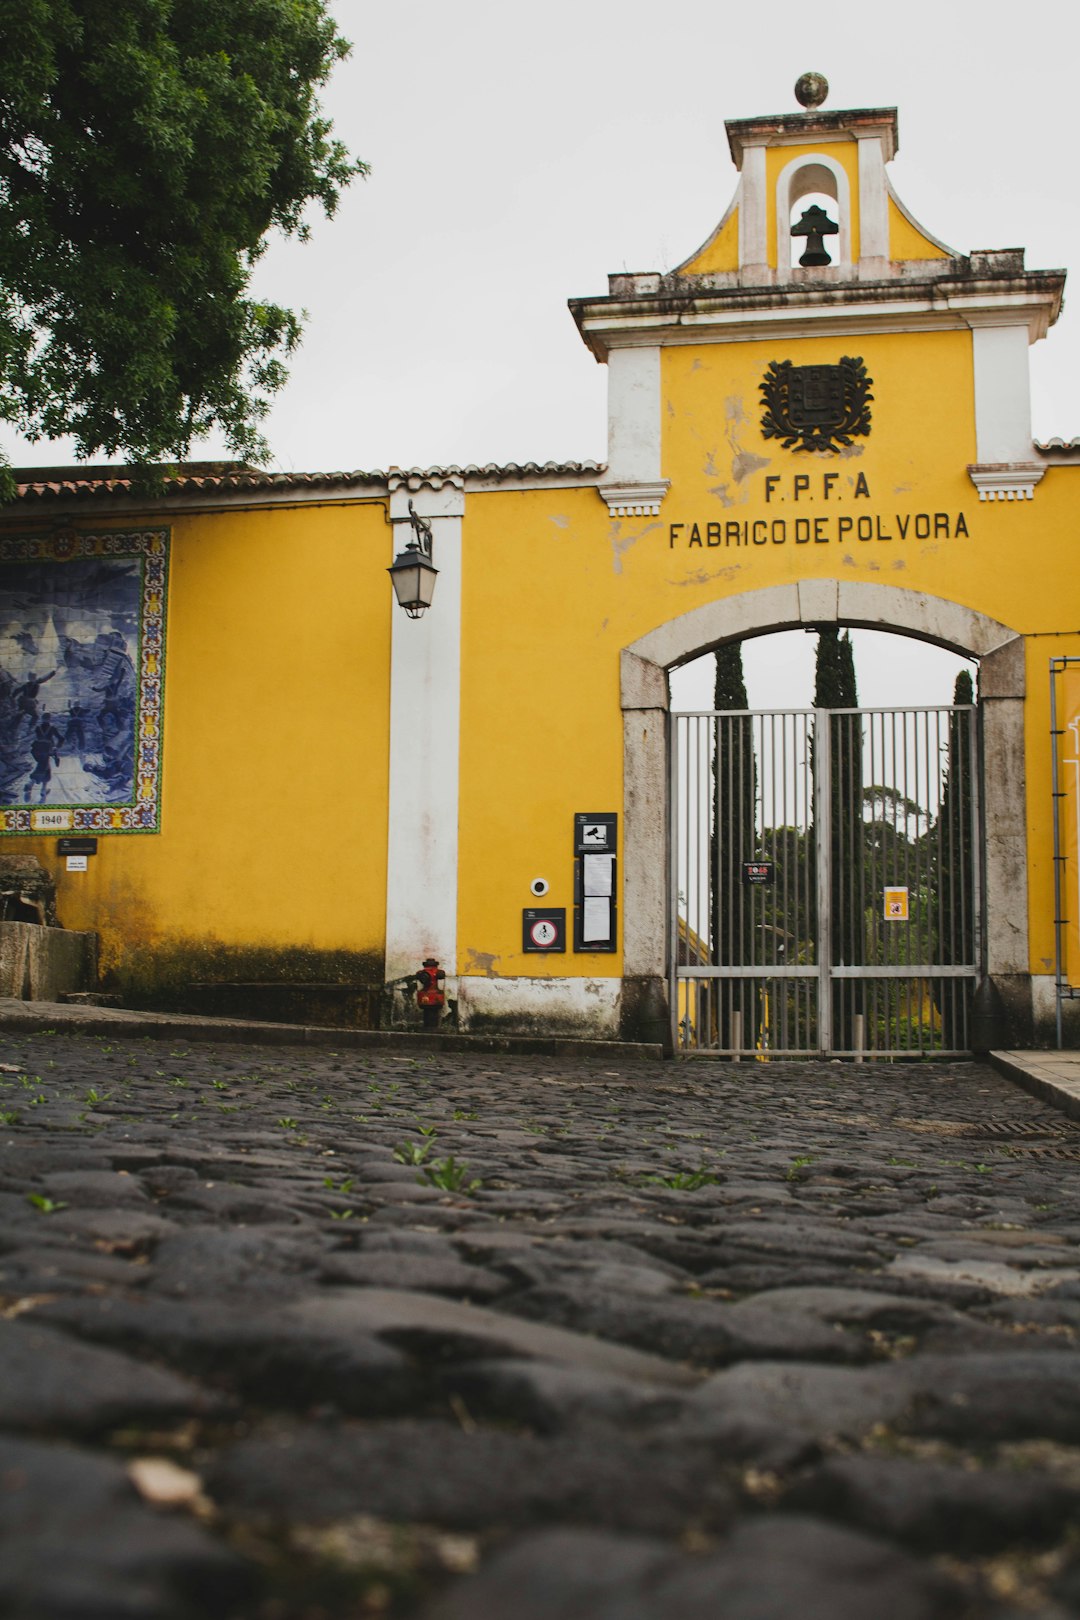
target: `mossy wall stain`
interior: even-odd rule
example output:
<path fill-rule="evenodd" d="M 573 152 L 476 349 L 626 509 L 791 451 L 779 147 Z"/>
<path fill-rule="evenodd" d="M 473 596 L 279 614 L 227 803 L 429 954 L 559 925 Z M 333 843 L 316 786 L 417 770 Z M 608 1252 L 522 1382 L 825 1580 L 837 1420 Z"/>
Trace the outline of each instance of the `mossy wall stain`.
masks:
<path fill-rule="evenodd" d="M 101 973 L 101 988 L 119 994 L 126 1006 L 165 1011 L 198 1012 L 206 1015 L 273 1018 L 286 1022 L 322 1022 L 363 1027 L 377 1026 L 383 971 L 382 957 L 375 952 L 318 949 L 304 946 L 234 945 L 212 940 L 159 940 L 151 947 L 134 947 Z"/>

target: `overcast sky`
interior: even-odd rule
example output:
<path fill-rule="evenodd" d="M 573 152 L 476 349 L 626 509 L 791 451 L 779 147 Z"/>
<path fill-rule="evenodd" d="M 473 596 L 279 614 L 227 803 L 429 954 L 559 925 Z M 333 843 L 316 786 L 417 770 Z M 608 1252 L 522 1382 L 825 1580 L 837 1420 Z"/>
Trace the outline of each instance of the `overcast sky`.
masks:
<path fill-rule="evenodd" d="M 724 132 L 724 119 L 798 111 L 792 88 L 799 73 L 816 68 L 831 81 L 827 109 L 897 105 L 901 149 L 889 172 L 914 217 L 956 250 L 1025 246 L 1029 267 L 1080 267 L 1080 219 L 1075 154 L 1077 7 L 1066 0 L 1043 0 L 1029 12 L 1000 0 L 916 0 L 816 6 L 793 0 L 727 6 L 720 0 L 547 0 L 539 7 L 473 0 L 338 1 L 331 7 L 355 48 L 324 96 L 339 138 L 372 165 L 371 177 L 352 186 L 332 223 L 315 218 L 311 243 L 273 245 L 258 268 L 260 293 L 309 312 L 305 341 L 267 426 L 276 467 L 293 470 L 605 458 L 605 372 L 584 349 L 565 305 L 567 297 L 604 293 L 609 271 L 670 269 L 708 237 L 737 183 Z M 1080 436 L 1077 323 L 1069 310 L 1032 355 L 1035 436 Z M 8 443 L 16 465 L 70 459 L 69 445 Z"/>
<path fill-rule="evenodd" d="M 708 235 L 727 206 L 736 182 L 724 132 L 724 119 L 797 110 L 792 87 L 799 72 L 815 67 L 830 79 L 829 107 L 898 106 L 901 150 L 891 169 L 894 185 L 917 219 L 958 250 L 1024 245 L 1033 267 L 1080 266 L 1080 206 L 1075 179 L 1077 6 L 1046 0 L 1024 15 L 1014 3 L 914 0 L 814 7 L 788 0 L 731 6 L 718 1 L 548 0 L 542 7 L 436 0 L 381 6 L 338 0 L 335 14 L 355 47 L 326 98 L 340 136 L 373 165 L 370 179 L 354 186 L 334 223 L 319 222 L 313 242 L 268 255 L 259 277 L 266 290 L 311 312 L 307 340 L 269 428 L 278 465 L 300 469 L 605 457 L 605 370 L 587 354 L 564 304 L 567 297 L 603 293 L 610 271 L 665 269 L 679 262 Z M 1068 313 L 1033 353 L 1036 435 L 1080 435 L 1076 325 Z"/>

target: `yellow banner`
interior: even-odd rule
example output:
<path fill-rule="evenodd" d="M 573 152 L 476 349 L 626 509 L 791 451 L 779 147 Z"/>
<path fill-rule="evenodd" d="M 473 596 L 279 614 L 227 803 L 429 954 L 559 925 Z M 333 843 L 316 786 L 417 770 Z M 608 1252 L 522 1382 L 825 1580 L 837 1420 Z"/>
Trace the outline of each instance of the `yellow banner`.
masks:
<path fill-rule="evenodd" d="M 1080 664 L 1069 664 L 1061 671 L 1059 679 L 1057 715 L 1059 754 L 1059 789 L 1063 796 L 1059 801 L 1060 854 L 1065 858 L 1062 864 L 1061 914 L 1065 921 L 1063 932 L 1063 976 L 1072 988 L 1080 988 Z"/>

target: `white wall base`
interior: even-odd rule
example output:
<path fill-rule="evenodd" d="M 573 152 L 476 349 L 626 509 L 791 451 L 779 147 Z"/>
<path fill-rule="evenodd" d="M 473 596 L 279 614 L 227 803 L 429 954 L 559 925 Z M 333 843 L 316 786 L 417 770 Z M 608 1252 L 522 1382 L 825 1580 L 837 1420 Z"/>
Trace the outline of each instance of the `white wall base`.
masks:
<path fill-rule="evenodd" d="M 462 976 L 458 982 L 458 1007 L 459 1027 L 463 1032 L 534 1035 L 564 1035 L 587 1039 L 619 1039 L 620 978 L 490 978 Z"/>

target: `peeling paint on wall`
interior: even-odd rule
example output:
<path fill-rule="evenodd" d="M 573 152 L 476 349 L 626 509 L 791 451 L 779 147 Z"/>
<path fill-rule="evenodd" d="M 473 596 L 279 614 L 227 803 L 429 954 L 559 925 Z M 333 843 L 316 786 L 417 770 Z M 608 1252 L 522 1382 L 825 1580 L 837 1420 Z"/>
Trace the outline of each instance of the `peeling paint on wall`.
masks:
<path fill-rule="evenodd" d="M 499 958 L 498 954 L 478 951 L 467 946 L 464 953 L 465 957 L 464 974 L 494 978 L 501 977 L 496 970 L 495 965 Z"/>
<path fill-rule="evenodd" d="M 759 456 L 751 452 L 740 450 L 733 459 L 732 466 L 733 475 L 736 482 L 741 482 L 758 470 L 762 470 L 770 465 L 772 458 Z"/>
<path fill-rule="evenodd" d="M 642 528 L 623 536 L 621 532 L 623 525 L 619 520 L 611 525 L 611 540 L 613 556 L 613 572 L 617 575 L 622 574 L 622 556 L 634 545 L 649 534 L 660 529 L 662 525 L 656 522 L 647 524 Z"/>

